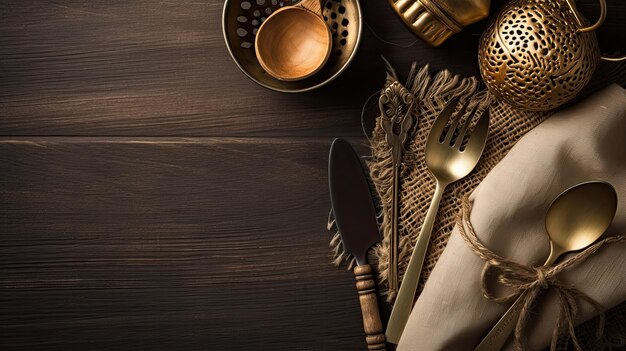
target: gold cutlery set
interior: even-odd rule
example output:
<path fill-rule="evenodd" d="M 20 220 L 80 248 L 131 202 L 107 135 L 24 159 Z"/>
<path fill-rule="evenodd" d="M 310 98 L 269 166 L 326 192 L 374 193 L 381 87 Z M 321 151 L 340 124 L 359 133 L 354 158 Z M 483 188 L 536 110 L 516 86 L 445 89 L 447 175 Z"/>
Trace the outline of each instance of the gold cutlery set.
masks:
<path fill-rule="evenodd" d="M 436 181 L 436 189 L 405 273 L 384 335 L 380 316 L 375 296 L 375 286 L 371 266 L 366 263 L 366 251 L 380 240 L 375 217 L 375 212 L 367 183 L 356 154 L 345 140 L 337 139 L 332 145 L 329 161 L 330 191 L 334 213 L 346 250 L 356 258 L 355 273 L 369 350 L 386 350 L 385 341 L 398 345 L 412 309 L 425 255 L 439 203 L 447 185 L 468 175 L 477 164 L 485 147 L 489 129 L 489 111 L 487 106 L 480 113 L 478 102 L 470 108 L 470 99 L 461 104 L 458 97 L 448 103 L 435 120 L 429 132 L 425 150 L 425 163 Z M 617 207 L 617 193 L 610 184 L 600 181 L 591 181 L 576 185 L 566 190 L 553 201 L 545 217 L 545 227 L 550 239 L 550 255 L 542 266 L 549 267 L 563 254 L 584 249 L 598 240 L 613 221 Z M 525 299 L 522 293 L 474 350 L 479 351 L 497 351 L 503 347 L 515 327 Z M 410 128 L 410 111 L 404 110 L 401 118 L 394 121 L 383 113 L 382 122 L 392 153 L 406 141 L 401 128 L 394 128 L 393 122 L 404 124 L 404 128 Z M 393 208 L 397 206 L 397 176 L 394 170 Z M 391 88 L 402 95 L 409 93 L 396 81 Z M 410 108 L 414 100 L 406 96 L 402 102 Z M 389 96 L 383 93 L 379 102 L 383 108 Z M 398 161 L 397 155 L 392 156 L 394 169 Z M 397 231 L 393 230 L 391 235 L 397 235 Z"/>
<path fill-rule="evenodd" d="M 577 10 L 573 0 L 511 0 L 494 18 L 482 37 L 479 50 L 479 63 L 482 76 L 491 94 L 496 98 L 522 110 L 547 111 L 555 108 L 574 98 L 589 81 L 600 58 L 597 40 L 593 31 L 603 23 L 606 15 L 606 0 L 600 0 L 600 17 L 591 26 Z M 470 98 L 461 105 L 458 97 L 449 102 L 436 119 L 432 126 L 426 143 L 424 161 L 436 182 L 435 192 L 423 222 L 407 267 L 401 280 L 398 273 L 400 207 L 399 202 L 400 177 L 408 131 L 418 123 L 410 117 L 414 102 L 412 95 L 396 81 L 382 92 L 379 101 L 381 116 L 380 122 L 391 156 L 393 178 L 387 280 L 389 292 L 392 296 L 397 292 L 385 334 L 386 342 L 398 344 L 411 312 L 440 201 L 447 186 L 467 176 L 477 164 L 485 147 L 489 129 L 489 107 L 477 114 L 478 103 L 469 109 Z M 546 217 L 546 229 L 550 237 L 551 253 L 543 266 L 548 268 L 564 253 L 584 249 L 597 240 L 611 223 L 616 210 L 616 192 L 610 185 L 603 182 L 589 182 L 580 184 L 566 191 L 554 201 Z M 437 46 L 465 25 L 487 16 L 490 1 L 438 0 L 389 0 L 392 6 L 413 32 L 433 46 Z M 517 323 L 524 298 L 520 296 L 487 335 L 475 350 L 498 350 L 502 348 Z M 394 98 L 395 109 L 386 107 Z M 390 90 L 396 95 L 390 98 Z"/>
<path fill-rule="evenodd" d="M 484 106 L 468 97 L 451 99 L 435 119 L 425 144 L 423 161 L 437 183 L 402 280 L 399 274 L 399 244 L 401 175 L 409 132 L 419 123 L 413 115 L 417 98 L 396 80 L 383 91 L 379 99 L 380 127 L 384 132 L 392 163 L 391 214 L 387 275 L 388 288 L 395 301 L 385 332 L 379 315 L 373 270 L 366 262 L 368 249 L 380 240 L 374 206 L 359 159 L 346 141 L 337 139 L 331 149 L 329 167 L 330 191 L 334 214 L 345 250 L 356 258 L 355 273 L 369 350 L 384 350 L 387 342 L 398 344 L 411 313 L 440 202 L 447 186 L 464 178 L 475 168 L 485 148 L 490 126 L 489 106 Z M 588 83 L 601 57 L 594 32 L 606 18 L 606 0 L 600 0 L 600 18 L 592 25 L 577 11 L 574 0 L 511 0 L 494 16 L 482 37 L 478 51 L 480 72 L 491 96 L 523 111 L 547 111 L 568 102 Z M 361 9 L 358 0 L 304 0 L 300 2 L 269 0 L 243 1 L 227 0 L 224 7 L 223 30 L 229 52 L 241 70 L 255 82 L 269 89 L 284 92 L 303 92 L 321 87 L 344 71 L 355 55 L 361 36 Z M 612 221 L 616 208 L 615 190 L 604 182 L 587 182 L 567 190 L 555 200 L 546 216 L 546 229 L 550 237 L 551 253 L 544 266 L 550 266 L 564 253 L 583 249 L 597 240 Z M 466 26 L 489 15 L 490 0 L 387 0 L 391 6 L 412 32 L 433 46 L 437 46 Z M 515 325 L 524 299 L 520 296 L 478 346 L 476 350 L 498 350 L 504 345 Z"/>
<path fill-rule="evenodd" d="M 389 342 L 397 344 L 403 331 L 411 311 L 429 241 L 433 227 L 438 207 L 446 186 L 468 175 L 477 164 L 484 149 L 488 135 L 489 125 L 489 111 L 486 107 L 469 133 L 468 130 L 476 114 L 477 104 L 472 110 L 468 111 L 469 98 L 457 112 L 455 117 L 449 125 L 450 118 L 457 109 L 460 98 L 455 98 L 448 104 L 438 116 L 430 130 L 425 149 L 425 163 L 436 180 L 436 187 L 431 204 L 425 218 L 401 285 L 391 315 L 386 332 L 386 337 Z"/>
<path fill-rule="evenodd" d="M 471 97 L 451 99 L 434 120 L 429 132 L 424 151 L 424 163 L 437 183 L 430 206 L 423 222 L 406 270 L 399 284 L 397 269 L 399 174 L 408 133 L 417 123 L 411 114 L 415 101 L 413 95 L 397 81 L 390 84 L 381 94 L 378 102 L 381 113 L 380 122 L 391 157 L 393 171 L 391 236 L 389 250 L 388 282 L 390 291 L 394 289 L 394 283 L 398 283 L 399 289 L 384 335 L 375 295 L 375 286 L 372 269 L 366 262 L 366 251 L 380 240 L 369 190 L 358 159 L 346 141 L 338 139 L 333 143 L 329 164 L 330 191 L 335 218 L 346 251 L 354 255 L 357 265 L 354 271 L 357 282 L 369 350 L 386 350 L 386 343 L 399 344 L 414 303 L 423 264 L 440 201 L 447 186 L 467 176 L 476 166 L 485 148 L 489 133 L 490 119 L 489 106 L 484 106 Z M 545 227 L 550 239 L 550 254 L 542 267 L 551 267 L 559 257 L 566 253 L 583 250 L 598 241 L 613 220 L 617 207 L 617 197 L 615 189 L 608 183 L 601 181 L 589 181 L 574 186 L 566 190 L 553 201 L 545 216 Z M 525 291 L 520 294 L 516 300 L 476 347 L 476 351 L 497 351 L 503 347 L 518 324 L 522 308 L 536 297 L 536 291 Z M 340 156 L 343 152 L 351 157 Z"/>

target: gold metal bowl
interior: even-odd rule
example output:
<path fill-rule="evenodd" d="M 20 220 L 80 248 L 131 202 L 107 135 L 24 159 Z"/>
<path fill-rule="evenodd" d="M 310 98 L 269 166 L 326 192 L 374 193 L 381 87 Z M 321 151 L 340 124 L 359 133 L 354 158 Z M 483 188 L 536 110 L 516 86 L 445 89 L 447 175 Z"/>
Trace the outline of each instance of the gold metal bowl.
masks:
<path fill-rule="evenodd" d="M 332 33 L 333 47 L 329 58 L 321 70 L 310 77 L 296 81 L 282 81 L 275 78 L 264 71 L 256 57 L 254 44 L 257 31 L 264 20 L 275 11 L 284 6 L 294 4 L 299 1 L 281 0 L 226 0 L 224 7 L 222 19 L 222 28 L 227 47 L 233 59 L 243 73 L 259 85 L 275 91 L 292 93 L 309 91 L 320 87 L 330 82 L 344 71 L 355 56 L 360 40 L 362 28 L 362 22 L 361 11 L 358 0 L 326 0 L 322 7 L 323 16 Z"/>

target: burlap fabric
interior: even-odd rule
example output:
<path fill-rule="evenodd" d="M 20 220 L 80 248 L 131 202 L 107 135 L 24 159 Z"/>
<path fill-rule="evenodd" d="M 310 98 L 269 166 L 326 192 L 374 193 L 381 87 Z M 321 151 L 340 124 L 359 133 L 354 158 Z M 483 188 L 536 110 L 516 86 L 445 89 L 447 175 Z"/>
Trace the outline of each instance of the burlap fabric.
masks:
<path fill-rule="evenodd" d="M 424 148 L 429 131 L 437 115 L 452 98 L 462 95 L 463 99 L 473 97 L 473 104 L 478 103 L 482 105 L 489 104 L 491 100 L 487 93 L 479 93 L 479 82 L 475 77 L 463 78 L 446 70 L 431 76 L 427 66 L 413 71 L 405 85 L 417 98 L 413 113 L 417 123 L 411 131 L 406 145 L 400 177 L 399 214 L 399 273 L 401 278 L 404 273 L 425 215 L 431 202 L 435 187 L 435 182 L 424 164 Z M 550 113 L 524 113 L 513 110 L 503 103 L 493 102 L 490 108 L 490 133 L 484 153 L 476 168 L 469 176 L 448 186 L 442 199 L 436 219 L 423 269 L 419 291 L 443 250 L 454 225 L 462 196 L 475 188 L 486 175 L 506 154 L 519 138 L 547 117 Z M 377 122 L 371 137 L 371 158 L 367 163 L 373 185 L 379 198 L 378 202 L 381 214 L 380 226 L 383 239 L 380 245 L 369 251 L 377 265 L 380 292 L 388 297 L 388 301 L 392 302 L 396 293 L 387 289 L 387 276 L 389 241 L 391 231 L 392 193 L 393 183 L 391 151 L 385 140 L 385 133 Z M 343 252 L 337 233 L 330 244 L 335 248 L 335 264 L 349 257 Z M 398 79 L 390 67 L 385 87 Z"/>
<path fill-rule="evenodd" d="M 450 185 L 444 193 L 436 219 L 418 287 L 418 296 L 445 247 L 461 206 L 461 198 L 472 191 L 495 165 L 499 162 L 523 135 L 550 116 L 554 112 L 526 112 L 514 109 L 504 103 L 494 100 L 487 94 L 480 92 L 479 80 L 473 77 L 464 78 L 446 71 L 431 75 L 427 66 L 419 69 L 413 69 L 405 85 L 416 97 L 414 116 L 417 122 L 411 132 L 406 145 L 401 172 L 399 206 L 399 276 L 401 281 L 434 192 L 435 182 L 424 162 L 424 148 L 429 131 L 436 117 L 448 101 L 457 96 L 470 97 L 474 103 L 490 106 L 490 133 L 484 153 L 474 171 L 465 178 Z M 388 290 L 387 275 L 392 206 L 392 162 L 390 149 L 385 140 L 385 133 L 379 124 L 380 115 L 370 138 L 371 157 L 367 163 L 380 210 L 379 223 L 384 240 L 370 251 L 371 261 L 375 263 L 378 273 L 379 291 L 391 304 L 397 292 Z M 577 332 L 584 349 L 600 350 L 609 346 L 624 344 L 626 304 L 622 304 L 607 313 L 607 327 L 603 340 L 598 340 L 594 335 L 597 322 L 593 320 L 578 326 Z M 611 83 L 626 84 L 626 63 L 605 63 L 600 64 L 591 84 L 577 96 L 577 100 Z M 349 269 L 355 263 L 343 250 L 339 236 L 336 232 L 331 242 L 335 265 L 347 260 Z M 385 87 L 398 79 L 393 69 L 389 67 Z M 334 230 L 332 217 L 328 224 L 329 230 Z M 568 345 L 560 345 L 560 349 L 566 350 Z"/>

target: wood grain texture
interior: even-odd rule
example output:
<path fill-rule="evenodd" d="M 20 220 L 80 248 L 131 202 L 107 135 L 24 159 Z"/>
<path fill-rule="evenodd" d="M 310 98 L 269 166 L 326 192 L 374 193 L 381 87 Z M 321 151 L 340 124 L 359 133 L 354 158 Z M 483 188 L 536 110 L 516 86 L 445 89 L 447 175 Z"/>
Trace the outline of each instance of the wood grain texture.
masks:
<path fill-rule="evenodd" d="M 370 77 L 364 77 L 370 84 L 347 88 L 346 81 L 326 90 L 298 96 L 278 94 L 256 85 L 240 72 L 228 54 L 221 31 L 222 1 L 140 1 L 121 1 L 59 2 L 41 6 L 39 1 L 4 2 L 0 8 L 0 60 L 2 75 L 0 105 L 3 115 L 0 125 L 0 133 L 7 135 L 201 135 L 208 136 L 309 134 L 311 130 L 327 135 L 358 133 L 355 111 L 371 91 L 384 81 L 384 72 L 379 70 Z"/>
<path fill-rule="evenodd" d="M 331 140 L 170 139 L 116 139 L 57 138 L 53 139 L 0 140 L 0 270 L 0 349 L 173 349 L 248 350 L 346 350 L 366 347 L 353 275 L 345 268 L 331 266 L 328 244 L 331 234 L 325 228 L 329 207 L 326 171 L 327 154 Z"/>
<path fill-rule="evenodd" d="M 364 265 L 356 266 L 353 271 L 356 282 L 356 288 L 358 292 L 362 315 L 363 322 L 363 326 L 366 336 L 366 341 L 368 346 L 368 350 L 381 350 L 386 351 L 386 342 L 384 330 L 380 315 L 380 310 L 378 304 L 378 298 L 374 273 L 373 269 L 369 263 Z"/>
<path fill-rule="evenodd" d="M 363 143 L 359 110 L 369 96 L 381 88 L 385 75 L 381 53 L 405 76 L 412 61 L 466 75 L 477 74 L 476 46 L 485 22 L 470 26 L 435 50 L 412 36 L 384 1 L 361 1 L 365 26 L 359 52 L 348 70 L 332 84 L 311 93 L 294 95 L 271 92 L 249 81 L 230 59 L 221 32 L 222 1 L 95 0 L 91 1 L 0 1 L 0 274 L 0 350 L 119 350 L 357 350 L 366 348 L 357 294 L 350 271 L 331 266 L 326 223 L 329 207 L 325 164 L 332 136 L 351 136 Z M 605 52 L 625 50 L 617 40 L 625 31 L 626 1 L 609 1 L 609 15 L 598 36 Z M 598 7 L 596 0 L 580 0 L 580 9 L 592 19 Z M 398 47 L 378 40 L 382 39 L 410 47 Z"/>
<path fill-rule="evenodd" d="M 182 135 L 209 136 L 360 135 L 358 110 L 369 95 L 379 89 L 384 80 L 384 65 L 379 55 L 383 54 L 405 74 L 411 61 L 430 65 L 435 70 L 447 68 L 456 73 L 477 74 L 476 46 L 485 22 L 469 27 L 438 48 L 431 48 L 410 34 L 384 1 L 362 1 L 365 24 L 360 50 L 351 67 L 334 83 L 317 91 L 301 95 L 280 94 L 262 88 L 247 79 L 230 59 L 221 32 L 222 1 L 158 1 L 154 0 L 65 2 L 0 1 L 0 135 L 114 135 L 171 136 Z M 620 14 L 626 13 L 626 3 L 613 1 L 609 5 L 609 17 L 600 34 L 609 38 L 619 37 L 623 28 Z M 408 49 L 386 44 L 373 37 L 373 30 L 384 40 L 400 44 L 416 43 Z M 579 2 L 592 13 L 597 4 L 593 0 Z"/>

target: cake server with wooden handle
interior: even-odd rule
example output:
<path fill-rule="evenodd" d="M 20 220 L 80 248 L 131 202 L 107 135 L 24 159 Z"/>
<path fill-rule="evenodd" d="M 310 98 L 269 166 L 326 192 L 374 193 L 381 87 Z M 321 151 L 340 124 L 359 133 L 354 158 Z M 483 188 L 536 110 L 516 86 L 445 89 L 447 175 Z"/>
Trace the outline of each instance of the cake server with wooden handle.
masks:
<path fill-rule="evenodd" d="M 367 251 L 371 246 L 380 241 L 375 209 L 366 177 L 359 158 L 350 144 L 342 139 L 335 139 L 331 146 L 329 158 L 329 185 L 334 217 L 341 236 L 344 249 L 355 257 L 357 264 L 354 271 L 361 309 L 368 350 L 386 350 L 386 344 L 377 301 L 376 286 L 372 268 L 367 262 Z"/>

